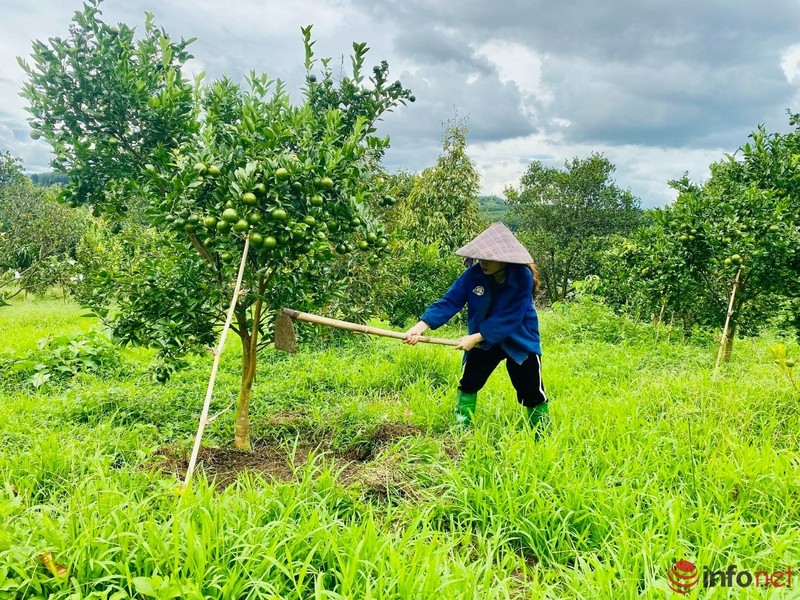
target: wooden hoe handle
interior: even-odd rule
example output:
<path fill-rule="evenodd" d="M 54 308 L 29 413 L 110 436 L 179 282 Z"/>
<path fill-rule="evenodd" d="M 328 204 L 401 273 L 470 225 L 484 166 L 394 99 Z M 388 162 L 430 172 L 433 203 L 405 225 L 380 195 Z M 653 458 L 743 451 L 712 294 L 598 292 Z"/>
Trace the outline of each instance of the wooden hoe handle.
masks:
<path fill-rule="evenodd" d="M 394 338 L 397 339 L 405 339 L 405 333 L 396 331 L 383 329 L 360 324 L 329 318 L 302 312 L 287 308 L 283 308 L 282 313 L 294 319 L 347 330 L 368 334 Z M 452 339 L 438 338 L 426 336 L 420 336 L 418 340 L 420 342 L 451 346 L 455 347 L 459 341 Z"/>

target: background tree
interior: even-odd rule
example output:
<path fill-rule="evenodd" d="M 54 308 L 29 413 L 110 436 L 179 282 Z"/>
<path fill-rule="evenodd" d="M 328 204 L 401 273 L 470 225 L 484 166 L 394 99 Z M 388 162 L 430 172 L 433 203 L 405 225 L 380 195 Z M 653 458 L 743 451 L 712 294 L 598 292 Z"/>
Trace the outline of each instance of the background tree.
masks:
<path fill-rule="evenodd" d="M 644 225 L 628 236 L 615 236 L 609 239 L 609 246 L 600 253 L 595 270 L 597 277 L 593 291 L 600 295 L 606 303 L 619 312 L 625 312 L 638 321 L 639 317 L 650 318 L 658 322 L 665 320 L 682 323 L 686 333 L 690 333 L 693 327 L 704 322 L 700 315 L 707 309 L 696 301 L 686 302 L 687 298 L 697 298 L 700 294 L 697 280 L 691 277 L 675 276 L 686 268 L 678 238 L 670 234 L 675 228 L 676 217 L 672 206 L 648 210 L 643 217 Z"/>
<path fill-rule="evenodd" d="M 615 234 L 628 234 L 636 228 L 641 217 L 638 200 L 627 190 L 620 189 L 611 178 L 615 166 L 607 159 L 597 153 L 585 159 L 576 158 L 565 163 L 564 169 L 548 167 L 539 161 L 533 161 L 522 178 L 519 189 L 507 188 L 505 194 L 511 208 L 510 217 L 517 222 L 524 242 L 530 250 L 539 269 L 543 294 L 550 303 L 566 298 L 572 282 L 593 273 L 596 268 L 596 258 L 603 248 L 607 247 L 609 237 Z"/>
<path fill-rule="evenodd" d="M 33 65 L 20 61 L 30 77 L 23 94 L 29 99 L 34 135 L 46 137 L 57 153 L 52 166 L 70 177 L 64 198 L 70 205 L 91 204 L 95 213 L 113 221 L 130 222 L 129 214 L 141 215 L 158 234 L 142 260 L 130 260 L 127 271 L 95 266 L 96 277 L 87 277 L 111 293 L 94 297 L 94 305 L 102 317 L 113 303 L 123 304 L 125 313 L 109 320 L 120 340 L 157 346 L 165 357 L 208 344 L 212 332 L 222 324 L 246 237 L 251 246 L 242 293 L 237 300 L 233 327 L 242 345 L 242 375 L 235 423 L 235 446 L 249 448 L 249 407 L 258 349 L 271 342 L 272 321 L 282 305 L 310 309 L 346 289 L 347 281 L 328 278 L 334 258 L 357 251 L 379 256 L 389 244 L 382 229 L 369 212 L 370 199 L 385 194 L 378 166 L 389 140 L 375 136 L 375 123 L 382 113 L 414 97 L 399 82 L 389 83 L 387 62 L 376 65 L 369 76 L 363 73 L 366 44 L 353 44 L 352 74 L 335 81 L 327 58 L 316 73 L 310 27 L 304 30 L 307 77 L 300 104 L 292 105 L 283 83 L 251 72 L 242 87 L 225 78 L 207 85 L 192 85 L 181 76 L 189 41 L 174 42 L 147 17 L 143 36 L 135 40 L 131 27 L 110 27 L 99 18 L 98 2 L 92 1 L 76 14 L 68 38 L 34 43 Z M 137 251 L 132 242 L 121 249 L 131 254 Z M 132 268 L 136 281 L 124 286 Z M 172 255 L 165 265 L 161 260 L 164 252 Z"/>
<path fill-rule="evenodd" d="M 410 320 L 416 320 L 428 305 L 440 297 L 464 269 L 464 261 L 453 253 L 485 227 L 478 202 L 479 176 L 474 164 L 466 152 L 467 127 L 464 122 L 450 122 L 445 127 L 442 152 L 435 165 L 418 174 L 402 172 L 389 177 L 390 201 L 379 208 L 382 220 L 390 232 L 391 260 L 372 273 L 373 302 L 388 321 L 395 326 L 403 326 Z"/>
<path fill-rule="evenodd" d="M 800 203 L 796 202 L 800 194 L 800 135 L 797 130 L 787 134 L 767 134 L 761 126 L 737 153 L 711 166 L 711 178 L 703 185 L 691 183 L 686 177 L 671 184 L 680 193 L 673 205 L 657 213 L 654 223 L 635 236 L 635 241 L 613 258 L 628 266 L 631 277 L 622 279 L 632 298 L 655 298 L 689 324 L 695 323 L 721 329 L 725 323 L 732 289 L 740 270 L 730 325 L 722 359 L 729 360 L 736 332 L 752 335 L 775 321 L 781 311 L 788 311 L 788 321 L 800 326 Z M 618 283 L 613 276 L 608 278 L 608 287 L 615 287 Z M 798 116 L 791 116 L 790 123 L 798 126 Z"/>
<path fill-rule="evenodd" d="M 67 177 L 61 173 L 45 172 L 47 173 L 35 173 L 30 175 L 29 177 L 34 185 L 38 186 L 47 187 L 59 184 L 63 185 L 67 183 Z"/>
<path fill-rule="evenodd" d="M 14 183 L 21 183 L 25 178 L 21 160 L 17 157 L 12 156 L 9 151 L 3 151 L 0 155 L 0 186 L 5 186 Z"/>
<path fill-rule="evenodd" d="M 445 126 L 442 152 L 435 166 L 426 169 L 415 179 L 413 187 L 405 201 L 398 205 L 398 227 L 411 238 L 424 244 L 438 243 L 443 251 L 455 250 L 466 243 L 484 227 L 478 202 L 480 176 L 466 151 L 468 128 L 464 122 L 452 121 Z"/>
<path fill-rule="evenodd" d="M 3 302 L 21 292 L 42 293 L 55 284 L 63 285 L 71 270 L 67 262 L 74 262 L 76 246 L 88 223 L 85 211 L 72 211 L 55 201 L 56 191 L 37 188 L 24 175 L 19 161 L 6 153 L 0 156 L 0 273 L 3 286 L 9 288 L 3 291 Z"/>

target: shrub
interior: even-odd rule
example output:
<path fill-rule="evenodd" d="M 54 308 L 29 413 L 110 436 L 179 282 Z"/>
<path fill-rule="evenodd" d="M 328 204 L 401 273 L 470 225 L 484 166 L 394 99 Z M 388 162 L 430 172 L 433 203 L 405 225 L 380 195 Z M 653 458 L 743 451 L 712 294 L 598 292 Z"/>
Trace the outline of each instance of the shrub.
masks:
<path fill-rule="evenodd" d="M 37 350 L 29 351 L 22 359 L 0 359 L 0 371 L 3 382 L 37 388 L 48 383 L 66 380 L 74 377 L 83 372 L 113 374 L 115 369 L 120 363 L 119 351 L 109 338 L 99 332 L 93 331 L 85 335 L 49 337 L 39 341 Z"/>

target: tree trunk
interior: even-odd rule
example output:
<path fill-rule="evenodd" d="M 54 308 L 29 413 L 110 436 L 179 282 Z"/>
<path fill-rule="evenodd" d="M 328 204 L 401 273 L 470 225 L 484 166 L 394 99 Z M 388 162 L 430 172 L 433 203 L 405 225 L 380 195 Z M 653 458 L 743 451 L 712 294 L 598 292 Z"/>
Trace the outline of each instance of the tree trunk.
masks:
<path fill-rule="evenodd" d="M 736 334 L 737 329 L 737 325 L 736 320 L 732 318 L 729 325 L 728 336 L 725 338 L 722 353 L 722 363 L 728 363 L 731 358 L 733 345 Z"/>
<path fill-rule="evenodd" d="M 727 337 L 723 348 L 722 361 L 727 364 L 731 358 L 733 346 L 738 327 L 738 316 L 742 308 L 742 298 L 741 294 L 734 300 L 733 307 L 733 313 L 730 320 L 728 336 Z M 742 291 L 743 284 L 739 286 L 739 292 Z"/>
<path fill-rule="evenodd" d="M 246 310 L 236 310 L 236 316 L 242 348 L 242 373 L 235 420 L 234 445 L 237 450 L 250 451 L 249 410 L 252 386 L 256 375 L 258 330 L 258 319 L 254 320 L 253 331 L 249 330 Z"/>
<path fill-rule="evenodd" d="M 549 254 L 549 265 L 546 265 L 546 270 L 542 270 L 545 274 L 546 288 L 547 295 L 551 306 L 557 301 L 556 282 L 556 270 L 555 253 L 551 250 Z"/>
<path fill-rule="evenodd" d="M 569 276 L 571 268 L 571 260 L 567 260 L 565 265 L 560 284 L 560 300 L 564 300 L 567 296 L 569 281 Z"/>
<path fill-rule="evenodd" d="M 250 451 L 249 422 L 249 410 L 252 386 L 255 378 L 256 370 L 256 353 L 252 349 L 248 333 L 239 331 L 242 344 L 242 372 L 235 419 L 235 432 L 234 445 L 237 450 Z"/>
<path fill-rule="evenodd" d="M 239 334 L 242 346 L 242 375 L 236 413 L 234 442 L 235 448 L 244 451 L 250 451 L 249 410 L 252 386 L 256 376 L 257 368 L 257 354 L 260 326 L 263 308 L 263 295 L 269 279 L 262 275 L 259 280 L 259 297 L 252 309 L 252 332 L 248 327 L 247 311 L 236 311 Z"/>

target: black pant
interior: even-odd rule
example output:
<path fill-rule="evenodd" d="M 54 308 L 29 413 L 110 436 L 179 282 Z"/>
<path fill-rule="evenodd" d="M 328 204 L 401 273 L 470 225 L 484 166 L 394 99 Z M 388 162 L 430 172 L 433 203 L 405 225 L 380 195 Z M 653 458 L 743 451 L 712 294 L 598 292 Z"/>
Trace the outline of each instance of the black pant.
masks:
<path fill-rule="evenodd" d="M 484 387 L 490 375 L 502 360 L 506 358 L 506 366 L 511 382 L 517 393 L 517 399 L 524 407 L 533 407 L 547 401 L 541 375 L 541 360 L 538 354 L 530 353 L 527 359 L 520 365 L 508 356 L 498 343 L 487 350 L 476 347 L 466 353 L 462 376 L 459 383 L 459 390 L 465 393 L 475 393 Z"/>

